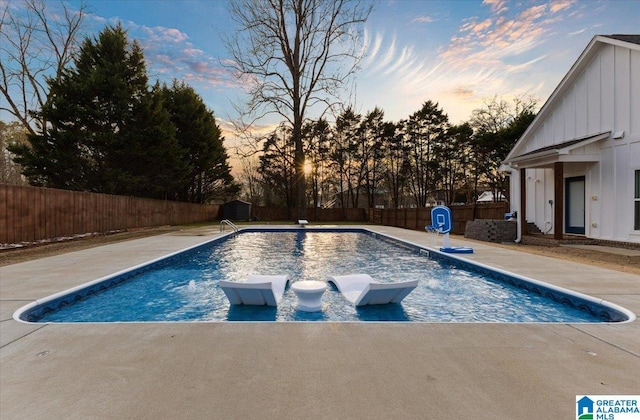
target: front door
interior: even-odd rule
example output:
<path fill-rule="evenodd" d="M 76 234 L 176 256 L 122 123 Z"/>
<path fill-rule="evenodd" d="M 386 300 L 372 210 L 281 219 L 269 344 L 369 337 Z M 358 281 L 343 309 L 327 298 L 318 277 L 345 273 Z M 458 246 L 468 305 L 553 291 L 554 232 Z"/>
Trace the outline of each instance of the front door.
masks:
<path fill-rule="evenodd" d="M 566 178 L 565 183 L 565 229 L 566 233 L 580 234 L 585 235 L 585 176 L 577 177 Z"/>

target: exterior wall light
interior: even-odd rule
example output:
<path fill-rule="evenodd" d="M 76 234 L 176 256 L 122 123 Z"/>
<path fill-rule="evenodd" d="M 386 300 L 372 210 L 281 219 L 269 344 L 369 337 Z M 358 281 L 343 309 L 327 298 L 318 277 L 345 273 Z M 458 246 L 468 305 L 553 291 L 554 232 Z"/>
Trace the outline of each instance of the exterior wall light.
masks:
<path fill-rule="evenodd" d="M 613 134 L 613 138 L 614 140 L 623 139 L 625 134 L 625 132 L 623 131 L 618 131 Z"/>

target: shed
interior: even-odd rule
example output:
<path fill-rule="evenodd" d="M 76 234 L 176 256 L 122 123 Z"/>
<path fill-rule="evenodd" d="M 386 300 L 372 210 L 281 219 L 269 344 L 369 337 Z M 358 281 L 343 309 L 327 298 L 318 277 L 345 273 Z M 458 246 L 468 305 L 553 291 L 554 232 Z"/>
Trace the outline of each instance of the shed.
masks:
<path fill-rule="evenodd" d="M 226 219 L 240 221 L 246 220 L 247 221 L 251 219 L 251 204 L 240 200 L 233 200 L 223 204 L 222 207 L 222 219 Z"/>

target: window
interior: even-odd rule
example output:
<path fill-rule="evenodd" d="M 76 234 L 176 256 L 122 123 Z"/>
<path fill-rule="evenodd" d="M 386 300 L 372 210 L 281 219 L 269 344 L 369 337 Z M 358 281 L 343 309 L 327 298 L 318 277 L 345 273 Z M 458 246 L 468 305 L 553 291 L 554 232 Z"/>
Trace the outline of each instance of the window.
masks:
<path fill-rule="evenodd" d="M 634 205 L 634 230 L 640 230 L 640 170 L 635 170 L 635 184 Z"/>

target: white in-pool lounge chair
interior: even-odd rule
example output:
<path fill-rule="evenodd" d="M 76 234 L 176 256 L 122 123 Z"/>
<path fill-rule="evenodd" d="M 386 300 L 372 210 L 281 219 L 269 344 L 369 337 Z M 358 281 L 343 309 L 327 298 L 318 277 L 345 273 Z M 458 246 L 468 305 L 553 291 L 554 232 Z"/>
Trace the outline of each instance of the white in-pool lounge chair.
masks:
<path fill-rule="evenodd" d="M 372 278 L 366 274 L 352 274 L 354 275 L 333 276 L 329 277 L 329 282 L 334 284 L 346 299 L 357 306 L 372 305 L 394 303 L 400 303 L 411 291 L 417 287 L 418 281 L 411 281 L 392 283 L 382 283 L 374 282 Z"/>
<path fill-rule="evenodd" d="M 253 275 L 248 277 L 247 282 L 234 282 L 221 280 L 219 284 L 232 305 L 258 305 L 277 306 L 281 300 L 285 291 L 286 287 L 289 282 L 288 276 L 284 275 Z"/>

